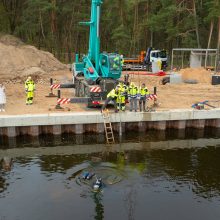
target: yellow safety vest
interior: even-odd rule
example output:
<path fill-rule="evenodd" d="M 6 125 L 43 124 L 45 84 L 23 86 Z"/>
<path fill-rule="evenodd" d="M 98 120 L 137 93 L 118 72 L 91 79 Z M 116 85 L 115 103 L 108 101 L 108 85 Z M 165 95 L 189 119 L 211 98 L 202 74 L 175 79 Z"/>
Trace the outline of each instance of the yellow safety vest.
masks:
<path fill-rule="evenodd" d="M 35 84 L 33 80 L 26 80 L 25 85 L 25 89 L 29 92 L 30 92 L 34 91 L 35 87 Z"/>
<path fill-rule="evenodd" d="M 107 98 L 111 97 L 112 98 L 117 98 L 118 94 L 117 96 L 115 89 L 113 89 L 107 94 Z"/>
<path fill-rule="evenodd" d="M 121 65 L 122 67 L 124 63 L 124 59 L 122 58 L 121 58 Z"/>
<path fill-rule="evenodd" d="M 146 87 L 144 88 L 140 88 L 139 91 L 140 96 L 143 97 L 149 94 L 148 88 Z"/>
<path fill-rule="evenodd" d="M 130 86 L 128 90 L 128 93 L 129 97 L 134 98 L 136 98 L 138 93 L 138 89 L 137 86 Z"/>
<path fill-rule="evenodd" d="M 124 59 L 123 59 L 118 56 L 117 55 L 114 59 L 114 61 L 113 68 L 117 68 L 121 66 L 122 67 L 124 63 Z"/>

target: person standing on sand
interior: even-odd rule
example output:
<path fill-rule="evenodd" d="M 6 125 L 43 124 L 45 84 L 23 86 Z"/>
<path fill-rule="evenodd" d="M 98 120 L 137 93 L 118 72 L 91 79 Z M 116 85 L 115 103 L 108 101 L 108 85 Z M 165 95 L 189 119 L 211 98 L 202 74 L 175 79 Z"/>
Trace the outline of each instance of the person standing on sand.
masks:
<path fill-rule="evenodd" d="M 137 100 L 138 92 L 138 88 L 132 81 L 128 89 L 128 99 L 130 103 L 130 111 L 131 111 L 135 110 L 133 111 L 137 112 Z"/>
<path fill-rule="evenodd" d="M 5 89 L 4 85 L 0 83 L 0 113 L 1 111 L 5 112 L 6 97 L 5 93 Z"/>
<path fill-rule="evenodd" d="M 30 75 L 25 82 L 25 86 L 26 98 L 26 105 L 31 105 L 33 104 L 33 100 L 35 88 L 35 84 Z"/>
<path fill-rule="evenodd" d="M 138 94 L 139 98 L 139 104 L 140 112 L 144 111 L 144 112 L 146 111 L 146 107 L 147 97 L 150 93 L 149 93 L 148 89 L 145 85 L 145 83 L 142 83 L 141 88 L 140 86 Z"/>

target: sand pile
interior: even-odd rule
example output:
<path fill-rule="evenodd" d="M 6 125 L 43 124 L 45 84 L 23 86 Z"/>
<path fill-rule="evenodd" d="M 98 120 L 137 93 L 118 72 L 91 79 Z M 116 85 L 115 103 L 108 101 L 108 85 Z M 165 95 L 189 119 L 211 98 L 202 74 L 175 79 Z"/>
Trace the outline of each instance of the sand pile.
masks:
<path fill-rule="evenodd" d="M 0 36 L 0 80 L 13 79 L 19 77 L 25 77 L 28 75 L 39 75 L 53 71 L 61 70 L 67 68 L 67 66 L 59 62 L 51 53 L 39 50 L 33 46 L 26 45 L 18 39 L 12 36 L 8 35 L 3 35 L 5 36 Z"/>
<path fill-rule="evenodd" d="M 211 79 L 211 72 L 206 70 L 207 69 L 201 68 L 187 68 L 185 69 L 181 69 L 180 72 L 182 75 L 182 79 L 185 80 L 195 80 L 199 82 L 200 83 L 210 83 Z"/>

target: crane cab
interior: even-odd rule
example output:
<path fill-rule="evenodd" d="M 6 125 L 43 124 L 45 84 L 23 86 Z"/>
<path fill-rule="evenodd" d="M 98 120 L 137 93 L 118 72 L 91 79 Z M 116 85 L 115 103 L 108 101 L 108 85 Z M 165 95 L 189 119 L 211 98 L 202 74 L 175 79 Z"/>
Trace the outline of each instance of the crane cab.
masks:
<path fill-rule="evenodd" d="M 101 76 L 104 78 L 119 79 L 121 75 L 122 67 L 122 60 L 119 54 L 113 53 L 103 53 L 101 54 L 100 55 L 100 66 Z"/>

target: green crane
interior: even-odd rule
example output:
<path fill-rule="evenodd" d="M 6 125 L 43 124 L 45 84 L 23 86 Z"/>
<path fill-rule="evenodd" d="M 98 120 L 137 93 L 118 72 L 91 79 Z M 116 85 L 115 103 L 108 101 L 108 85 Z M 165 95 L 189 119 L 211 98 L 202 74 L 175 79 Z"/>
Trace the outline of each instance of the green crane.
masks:
<path fill-rule="evenodd" d="M 85 97 L 89 98 L 88 106 L 92 106 L 94 102 L 96 106 L 99 101 L 105 99 L 108 92 L 114 87 L 118 80 L 121 76 L 122 68 L 122 62 L 120 55 L 116 53 L 108 53 L 106 52 L 100 53 L 100 24 L 101 6 L 104 0 L 91 0 L 91 16 L 90 21 L 86 22 L 80 22 L 81 25 L 85 25 L 90 27 L 89 46 L 87 55 L 83 56 L 82 60 L 80 62 L 78 54 L 76 54 L 76 60 L 72 67 L 73 71 L 73 76 L 76 92 L 75 91 L 76 96 L 81 97 Z M 95 85 L 97 89 L 93 89 Z"/>
<path fill-rule="evenodd" d="M 91 79 L 92 80 L 94 81 L 101 77 L 104 78 L 119 79 L 121 76 L 121 71 L 122 69 L 120 61 L 120 57 L 118 54 L 114 53 L 100 53 L 100 27 L 99 29 L 100 23 L 100 11 L 101 5 L 103 2 L 103 0 L 92 0 L 91 11 L 91 20 L 88 22 L 80 22 L 80 24 L 90 26 L 89 46 L 88 53 L 87 55 L 83 57 L 82 62 L 79 62 L 78 58 L 76 59 L 75 66 L 75 70 L 76 74 L 82 72 L 87 80 Z"/>

